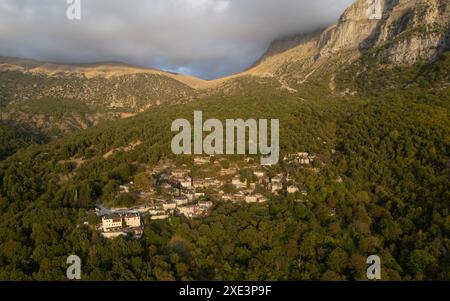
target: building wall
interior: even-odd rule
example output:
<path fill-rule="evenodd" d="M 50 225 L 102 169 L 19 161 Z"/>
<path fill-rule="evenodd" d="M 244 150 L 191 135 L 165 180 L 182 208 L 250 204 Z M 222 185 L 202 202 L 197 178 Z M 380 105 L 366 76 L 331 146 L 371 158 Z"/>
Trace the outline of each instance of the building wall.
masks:
<path fill-rule="evenodd" d="M 195 207 L 182 207 L 178 208 L 180 214 L 188 215 L 190 214 L 194 214 L 195 212 Z"/>
<path fill-rule="evenodd" d="M 176 205 L 179 206 L 180 206 L 188 204 L 189 200 L 187 199 L 176 199 L 178 200 L 174 200 L 176 201 Z"/>
<path fill-rule="evenodd" d="M 253 196 L 247 196 L 245 199 L 246 202 L 249 203 L 256 203 L 257 201 L 257 197 Z"/>
<path fill-rule="evenodd" d="M 115 232 L 111 233 L 102 233 L 100 234 L 106 238 L 110 239 L 115 238 L 120 236 L 124 236 L 128 235 L 124 232 Z"/>
<path fill-rule="evenodd" d="M 282 189 L 283 188 L 282 185 L 280 185 L 274 184 L 276 185 L 272 185 L 272 189 L 271 190 L 272 192 L 276 192 Z"/>
<path fill-rule="evenodd" d="M 293 187 L 291 186 L 289 187 L 288 188 L 288 193 L 292 193 L 291 194 L 295 193 L 299 191 L 297 187 Z"/>
<path fill-rule="evenodd" d="M 104 231 L 108 231 L 115 228 L 119 228 L 122 227 L 122 219 L 103 219 L 102 222 L 102 224 Z"/>
<path fill-rule="evenodd" d="M 141 225 L 141 220 L 139 216 L 135 217 L 127 217 L 125 218 L 125 222 L 128 227 L 140 227 Z"/>
<path fill-rule="evenodd" d="M 166 210 L 172 209 L 176 209 L 177 206 L 176 203 L 165 203 L 164 205 L 163 203 L 163 208 Z"/>
<path fill-rule="evenodd" d="M 160 220 L 169 218 L 169 215 L 158 215 L 157 216 L 153 216 L 152 215 L 151 220 Z"/>

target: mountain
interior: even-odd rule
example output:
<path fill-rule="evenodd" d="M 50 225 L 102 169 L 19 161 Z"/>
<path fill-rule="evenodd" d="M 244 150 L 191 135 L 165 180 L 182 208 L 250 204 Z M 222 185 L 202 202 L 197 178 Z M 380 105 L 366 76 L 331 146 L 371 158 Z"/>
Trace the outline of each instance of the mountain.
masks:
<path fill-rule="evenodd" d="M 61 135 L 87 128 L 103 120 L 114 119 L 128 117 L 154 106 L 167 102 L 175 103 L 191 99 L 198 94 L 197 89 L 204 86 L 206 82 L 196 78 L 157 70 L 135 67 L 119 63 L 107 63 L 88 65 L 66 65 L 11 58 L 0 58 L 0 107 L 2 107 L 2 118 L 13 124 L 23 123 L 43 131 L 49 135 Z"/>
<path fill-rule="evenodd" d="M 198 88 L 206 85 L 206 81 L 190 76 L 168 72 L 156 69 L 138 67 L 129 65 L 119 62 L 110 62 L 90 64 L 62 64 L 42 62 L 32 60 L 4 57 L 0 57 L 0 71 L 15 71 L 30 74 L 39 74 L 49 76 L 70 76 L 83 77 L 89 79 L 97 77 L 108 78 L 139 74 L 158 75 L 172 79 L 193 88 Z"/>
<path fill-rule="evenodd" d="M 0 76 L 1 93 L 8 124 L 0 128 L 5 147 L 1 148 L 0 175 L 0 280 L 64 280 L 67 254 L 77 254 L 83 261 L 83 280 L 367 280 L 367 256 L 377 253 L 382 260 L 382 280 L 450 280 L 450 225 L 448 180 L 450 176 L 450 68 L 448 0 L 370 1 L 358 0 L 344 12 L 337 24 L 320 31 L 276 40 L 257 64 L 239 74 L 207 82 L 155 70 L 137 68 L 114 63 L 84 66 L 50 64 L 5 58 Z M 143 201 L 154 180 L 167 170 L 188 168 L 196 179 L 219 178 L 229 184 L 230 179 L 220 173 L 234 168 L 237 175 L 267 197 L 267 203 L 255 204 L 224 201 L 218 188 L 205 189 L 205 199 L 215 204 L 211 214 L 194 220 L 179 215 L 166 220 L 144 219 L 145 228 L 140 241 L 124 236 L 110 241 L 102 237 L 96 228 L 100 221 L 94 213 L 96 202 L 116 204 L 124 194 L 130 202 Z M 280 157 L 307 152 L 316 159 L 307 165 L 282 159 L 278 165 L 264 168 L 255 163 L 255 157 L 217 156 L 200 167 L 191 156 L 175 156 L 170 149 L 172 121 L 181 117 L 192 121 L 194 110 L 202 110 L 204 118 L 280 119 Z M 300 191 L 291 195 L 285 186 L 278 195 L 260 186 L 254 173 L 262 170 L 271 176 L 288 175 L 285 185 L 297 185 Z M 64 137 L 47 141 L 11 125 L 15 123 L 32 124 L 45 131 L 67 127 Z M 123 186 L 136 188 L 134 198 L 123 193 Z M 167 193 L 157 187 L 158 198 L 168 198 Z M 93 116 L 100 116 L 91 124 L 79 125 Z M 135 115 L 111 122 L 124 113 Z"/>
<path fill-rule="evenodd" d="M 434 60 L 444 50 L 450 48 L 450 6 L 447 0 L 380 0 L 366 1 L 360 0 L 347 9 L 336 26 L 332 26 L 322 34 L 320 43 L 321 55 L 325 56 L 334 54 L 340 51 L 357 48 L 363 50 L 378 48 L 391 64 L 406 64 L 410 65 L 417 62 Z"/>
<path fill-rule="evenodd" d="M 0 58 L 0 105 L 3 109 L 3 118 L 13 125 L 23 123 L 46 133 L 50 136 L 59 136 L 90 127 L 104 120 L 128 117 L 163 103 L 177 103 L 220 93 L 242 93 L 241 83 L 252 77 L 272 82 L 280 88 L 294 93 L 305 89 L 309 82 L 326 81 L 330 91 L 336 94 L 355 93 L 353 87 L 347 86 L 336 92 L 336 75 L 356 60 L 369 60 L 372 68 L 391 68 L 395 66 L 409 66 L 417 63 L 434 61 L 443 51 L 450 48 L 450 4 L 445 0 L 358 0 L 345 11 L 336 24 L 323 30 L 284 38 L 274 41 L 265 54 L 250 68 L 240 73 L 216 80 L 206 81 L 193 77 L 151 69 L 131 66 L 120 63 L 105 63 L 78 65 L 57 64 L 10 58 Z M 52 110 L 56 106 L 60 108 L 56 111 Z"/>
<path fill-rule="evenodd" d="M 321 77 L 331 74 L 348 64 L 362 58 L 369 53 L 372 57 L 371 64 L 378 67 L 409 66 L 417 63 L 435 61 L 444 50 L 450 49 L 450 4 L 444 0 L 358 0 L 344 12 L 337 23 L 322 31 L 285 38 L 275 41 L 257 65 L 242 74 L 246 75 L 275 77 L 285 85 L 290 85 L 297 90 L 298 86 L 306 82 L 317 73 Z"/>

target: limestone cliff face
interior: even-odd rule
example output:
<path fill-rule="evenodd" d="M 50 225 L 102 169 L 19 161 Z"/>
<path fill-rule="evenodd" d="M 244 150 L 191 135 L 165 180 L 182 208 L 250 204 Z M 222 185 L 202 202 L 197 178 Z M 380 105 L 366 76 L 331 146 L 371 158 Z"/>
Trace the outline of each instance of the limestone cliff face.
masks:
<path fill-rule="evenodd" d="M 393 4 L 391 0 L 358 0 L 344 12 L 339 21 L 336 25 L 332 26 L 323 32 L 319 42 L 319 46 L 321 49 L 321 55 L 326 56 L 345 50 L 355 49 L 368 46 L 366 41 L 370 38 L 381 22 L 384 14 L 391 8 Z"/>
<path fill-rule="evenodd" d="M 289 90 L 298 85 L 309 81 L 325 73 L 334 74 L 343 66 L 347 65 L 360 58 L 362 54 L 367 54 L 372 58 L 370 63 L 384 66 L 397 65 L 410 65 L 420 62 L 429 62 L 435 60 L 444 50 L 450 50 L 450 0 L 357 0 L 344 12 L 336 24 L 324 30 L 315 33 L 298 35 L 278 40 L 272 43 L 265 55 L 251 68 L 240 74 L 235 75 L 225 80 L 233 79 L 245 75 L 276 78 L 285 87 Z"/>
<path fill-rule="evenodd" d="M 446 0 L 400 0 L 380 26 L 376 33 L 374 46 L 385 47 L 385 56 L 391 63 L 400 64 L 411 64 L 425 60 L 434 60 L 440 52 L 444 51 L 450 47 L 449 39 L 450 33 L 450 1 Z"/>
<path fill-rule="evenodd" d="M 411 64 L 423 60 L 432 60 L 442 51 L 449 47 L 450 1 L 446 0 L 358 0 L 347 9 L 341 17 L 338 23 L 323 32 L 319 41 L 320 55 L 329 56 L 345 50 L 365 50 L 378 47 L 383 48 L 384 57 L 393 64 Z"/>

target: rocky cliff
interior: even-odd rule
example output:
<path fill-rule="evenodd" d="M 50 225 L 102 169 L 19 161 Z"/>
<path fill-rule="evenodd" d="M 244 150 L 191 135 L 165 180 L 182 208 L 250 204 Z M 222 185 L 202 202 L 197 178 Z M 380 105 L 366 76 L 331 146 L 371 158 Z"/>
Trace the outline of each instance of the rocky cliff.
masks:
<path fill-rule="evenodd" d="M 357 0 L 342 14 L 337 23 L 318 33 L 300 35 L 275 41 L 258 64 L 241 75 L 265 76 L 275 77 L 282 85 L 291 89 L 317 76 L 322 76 L 327 73 L 333 77 L 340 67 L 347 65 L 361 57 L 362 54 L 369 53 L 378 65 L 410 65 L 420 62 L 429 62 L 434 60 L 444 51 L 450 49 L 450 0 Z"/>
<path fill-rule="evenodd" d="M 411 64 L 424 60 L 433 60 L 440 53 L 449 47 L 450 15 L 450 2 L 446 0 L 358 0 L 344 12 L 337 24 L 324 31 L 320 38 L 319 43 L 320 52 L 322 56 L 329 56 L 342 51 L 358 49 L 360 51 L 376 48 L 382 48 L 384 56 L 390 63 L 399 64 Z"/>

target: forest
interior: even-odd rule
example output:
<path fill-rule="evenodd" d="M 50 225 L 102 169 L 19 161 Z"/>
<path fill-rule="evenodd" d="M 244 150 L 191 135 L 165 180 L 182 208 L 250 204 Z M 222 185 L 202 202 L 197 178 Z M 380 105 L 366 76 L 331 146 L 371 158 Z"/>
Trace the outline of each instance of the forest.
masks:
<path fill-rule="evenodd" d="M 337 78 L 339 86 L 351 85 L 360 92 L 356 96 L 331 94 L 318 84 L 304 87 L 301 96 L 274 88 L 274 82 L 242 82 L 245 93 L 236 92 L 231 95 L 213 95 L 184 104 L 162 105 L 131 118 L 118 121 L 106 121 L 93 128 L 43 144 L 39 144 L 23 135 L 23 142 L 16 142 L 19 134 L 5 134 L 0 136 L 10 147 L 1 149 L 0 174 L 0 280 L 65 280 L 66 257 L 75 253 L 82 258 L 83 280 L 366 280 L 367 256 L 377 254 L 382 258 L 382 280 L 450 280 L 450 204 L 449 177 L 450 118 L 449 55 L 445 54 L 442 59 L 430 65 L 379 73 L 370 69 L 355 78 L 351 66 Z M 141 240 L 122 237 L 108 241 L 92 228 L 98 221 L 92 210 L 96 201 L 140 173 L 143 164 L 151 166 L 166 158 L 177 159 L 170 151 L 172 121 L 181 117 L 191 121 L 194 110 L 202 110 L 205 118 L 279 119 L 281 155 L 299 151 L 315 152 L 320 159 L 320 173 L 304 173 L 281 161 L 275 169 L 289 171 L 309 192 L 309 203 L 298 203 L 289 195 L 274 196 L 266 205 L 231 204 L 214 198 L 215 208 L 210 216 L 200 219 L 177 217 L 162 221 L 145 220 L 145 232 Z M 125 146 L 137 139 L 143 143 L 130 152 L 118 152 L 107 158 L 102 156 L 112 149 Z M 381 89 L 390 81 L 396 85 L 394 89 Z M 67 161 L 81 159 L 78 165 Z"/>

